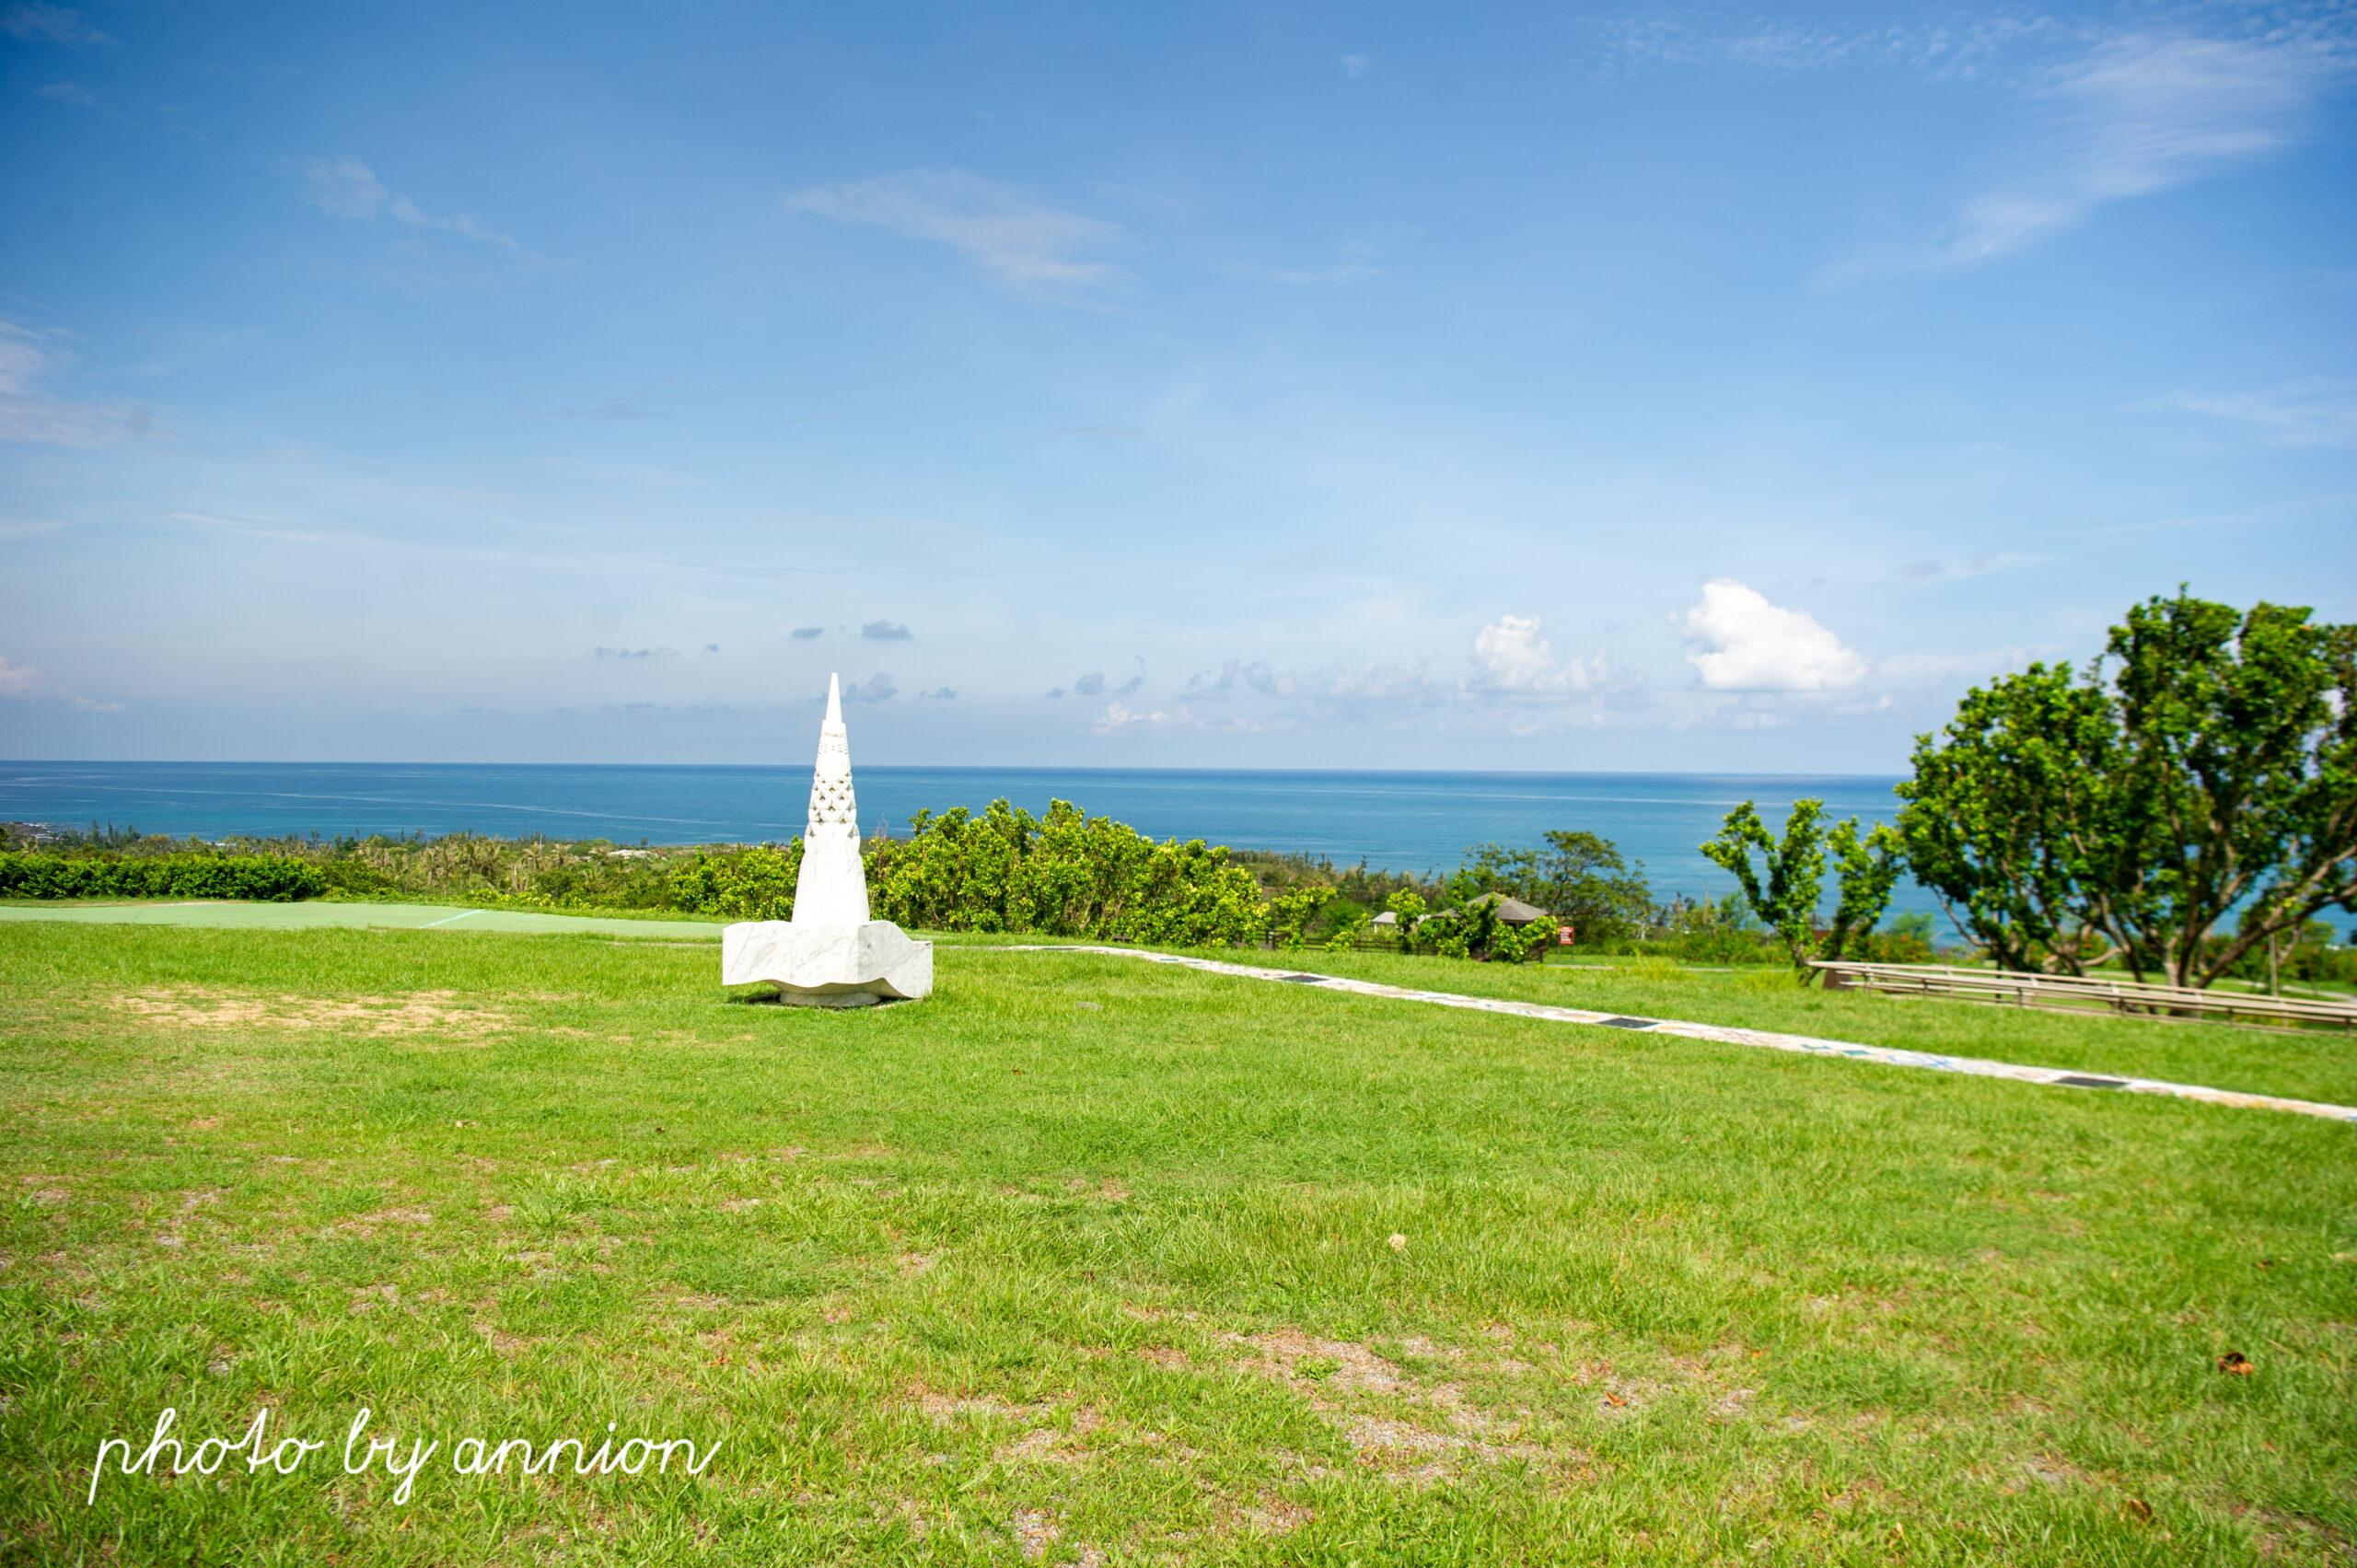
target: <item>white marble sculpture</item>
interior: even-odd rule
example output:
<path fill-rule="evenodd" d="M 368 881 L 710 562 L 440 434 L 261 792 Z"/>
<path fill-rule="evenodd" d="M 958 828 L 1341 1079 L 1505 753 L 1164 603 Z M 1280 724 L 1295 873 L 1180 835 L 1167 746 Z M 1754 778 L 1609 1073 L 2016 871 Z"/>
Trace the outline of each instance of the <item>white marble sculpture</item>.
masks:
<path fill-rule="evenodd" d="M 869 919 L 845 726 L 842 716 L 839 681 L 831 676 L 826 714 L 822 726 L 792 920 L 730 923 L 723 932 L 723 985 L 771 982 L 779 988 L 778 1001 L 794 1005 L 842 1007 L 868 1005 L 882 1000 L 921 999 L 932 990 L 932 944 L 910 939 L 894 923 Z"/>

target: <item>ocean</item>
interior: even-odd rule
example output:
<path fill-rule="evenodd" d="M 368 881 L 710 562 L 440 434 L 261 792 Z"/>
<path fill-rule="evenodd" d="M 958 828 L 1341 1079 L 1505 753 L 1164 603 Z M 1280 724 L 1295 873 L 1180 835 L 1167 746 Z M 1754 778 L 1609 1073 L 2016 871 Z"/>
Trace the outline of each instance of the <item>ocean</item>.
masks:
<path fill-rule="evenodd" d="M 1822 797 L 1834 816 L 1892 820 L 1897 777 L 1759 775 L 869 767 L 854 771 L 862 825 L 901 832 L 917 809 L 981 808 L 999 796 L 1039 814 L 1056 797 L 1155 836 L 1308 854 L 1402 872 L 1449 871 L 1476 842 L 1538 848 L 1550 829 L 1593 830 L 1641 862 L 1657 895 L 1716 896 L 1733 890 L 1732 879 L 1697 852 L 1734 806 L 1751 799 L 1774 827 L 1795 798 Z M 786 840 L 802 830 L 810 775 L 807 766 L 0 762 L 0 819 L 79 828 L 93 821 L 176 836 L 443 834 L 459 831 L 666 844 Z M 1893 912 L 1936 909 L 1928 892 L 1903 883 Z"/>

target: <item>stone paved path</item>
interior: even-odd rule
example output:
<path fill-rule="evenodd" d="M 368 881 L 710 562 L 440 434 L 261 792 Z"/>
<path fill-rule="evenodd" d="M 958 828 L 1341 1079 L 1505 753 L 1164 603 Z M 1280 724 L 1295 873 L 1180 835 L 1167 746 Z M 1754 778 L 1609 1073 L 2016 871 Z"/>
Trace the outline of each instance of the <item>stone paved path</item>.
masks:
<path fill-rule="evenodd" d="M 2238 1108 L 2263 1109 L 2357 1122 L 2357 1108 L 2145 1079 L 2098 1074 L 1728 1027 L 1640 1017 L 1531 1003 L 1431 991 L 1126 947 L 1091 946 L 1034 945 L 1008 950 L 1085 952 L 1190 968 L 1208 972 L 1359 994 L 1551 1021 L 1605 1027 L 1656 1034 L 2050 1086 L 2167 1096 Z"/>

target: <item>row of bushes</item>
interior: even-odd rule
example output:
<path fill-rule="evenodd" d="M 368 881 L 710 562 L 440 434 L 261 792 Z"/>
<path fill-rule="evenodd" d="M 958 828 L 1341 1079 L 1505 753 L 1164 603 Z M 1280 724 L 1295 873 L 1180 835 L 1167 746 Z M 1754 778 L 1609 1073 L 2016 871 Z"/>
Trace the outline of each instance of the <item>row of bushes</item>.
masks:
<path fill-rule="evenodd" d="M 1160 842 L 1059 800 L 1040 818 L 1001 799 L 981 812 L 918 813 L 909 837 L 862 843 L 873 913 L 911 928 L 1022 934 L 1194 947 L 1271 941 L 1283 948 L 1361 947 L 1376 938 L 1372 914 L 1387 907 L 1402 918 L 1389 942 L 1406 951 L 1511 961 L 1530 958 L 1554 944 L 1554 920 L 1516 930 L 1494 920 L 1495 854 L 1442 882 L 1334 867 L 1306 856 L 1239 855 L 1199 842 Z M 95 832 L 87 842 L 0 854 L 0 897 L 161 897 L 285 900 L 317 896 L 462 898 L 492 906 L 678 912 L 737 920 L 790 919 L 803 845 L 656 847 L 484 838 L 241 841 L 223 845 Z M 1601 913 L 1578 925 L 1579 951 L 1720 964 L 1782 961 L 1782 949 L 1734 898 L 1705 905 L 1684 900 L 1647 911 L 1643 925 Z M 1867 939 L 1869 956 L 1886 962 L 1931 959 L 1929 917 L 1902 917 Z M 1620 869 L 1618 852 L 1598 839 L 1592 858 Z"/>
<path fill-rule="evenodd" d="M 1201 841 L 1158 842 L 1120 823 L 1056 801 L 1043 819 L 1000 800 L 981 813 L 918 814 L 910 838 L 864 843 L 872 912 L 911 928 L 1007 933 L 1198 946 L 1257 941 L 1271 922 L 1253 877 Z M 230 853 L 110 854 L 0 853 L 0 896 L 41 898 L 175 897 L 284 900 L 335 893 L 362 897 L 406 891 L 430 862 L 435 892 L 459 872 L 471 893 L 547 908 L 597 902 L 626 884 L 630 906 L 753 920 L 791 918 L 803 843 L 668 854 L 624 851 L 581 856 L 555 844 L 517 845 L 459 835 L 430 844 L 338 844 L 331 858 Z M 1296 926 L 1328 894 L 1283 900 Z"/>
<path fill-rule="evenodd" d="M 873 840 L 864 845 L 871 912 L 877 917 L 916 929 L 1024 934 L 1199 947 L 1257 940 L 1271 918 L 1250 874 L 1228 863 L 1227 851 L 1197 842 L 1157 842 L 1124 825 L 1057 800 L 1043 819 L 1000 799 L 978 816 L 959 807 L 940 816 L 918 812 L 907 840 Z M 671 874 L 667 892 L 675 909 L 743 919 L 790 919 L 803 845 L 799 839 L 786 845 L 703 854 Z"/>
<path fill-rule="evenodd" d="M 160 897 L 285 901 L 319 896 L 331 890 L 332 878 L 319 866 L 284 855 L 211 855 L 192 854 L 137 858 L 105 859 L 0 851 L 0 896 L 41 899 Z"/>

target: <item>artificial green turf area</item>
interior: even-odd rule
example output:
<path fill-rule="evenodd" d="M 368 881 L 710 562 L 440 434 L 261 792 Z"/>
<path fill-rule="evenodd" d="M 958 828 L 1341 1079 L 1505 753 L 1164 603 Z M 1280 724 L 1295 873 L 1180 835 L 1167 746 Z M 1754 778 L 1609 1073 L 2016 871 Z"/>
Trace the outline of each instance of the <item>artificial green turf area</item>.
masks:
<path fill-rule="evenodd" d="M 6 1230 L 0 1237 L 0 1555 L 21 1562 L 310 1563 L 968 1562 L 2343 1562 L 2357 1531 L 2357 1127 L 2297 1117 L 1975 1079 L 1357 998 L 1085 956 L 945 947 L 929 1002 L 843 1015 L 723 1003 L 711 948 L 441 931 L 260 933 L 30 923 L 0 927 Z M 1318 953 L 1305 969 L 2333 1098 L 2352 1098 L 2349 1041 L 1768 990 L 1755 978 L 1494 968 Z M 107 1476 L 83 1503 L 101 1438 L 145 1439 L 167 1404 L 188 1439 L 271 1428 L 328 1443 L 293 1475 Z M 702 1477 L 452 1474 L 459 1438 L 603 1439 L 726 1439 Z M 387 1475 L 343 1476 L 342 1439 L 362 1405 L 376 1434 L 439 1441 L 406 1504 Z"/>

